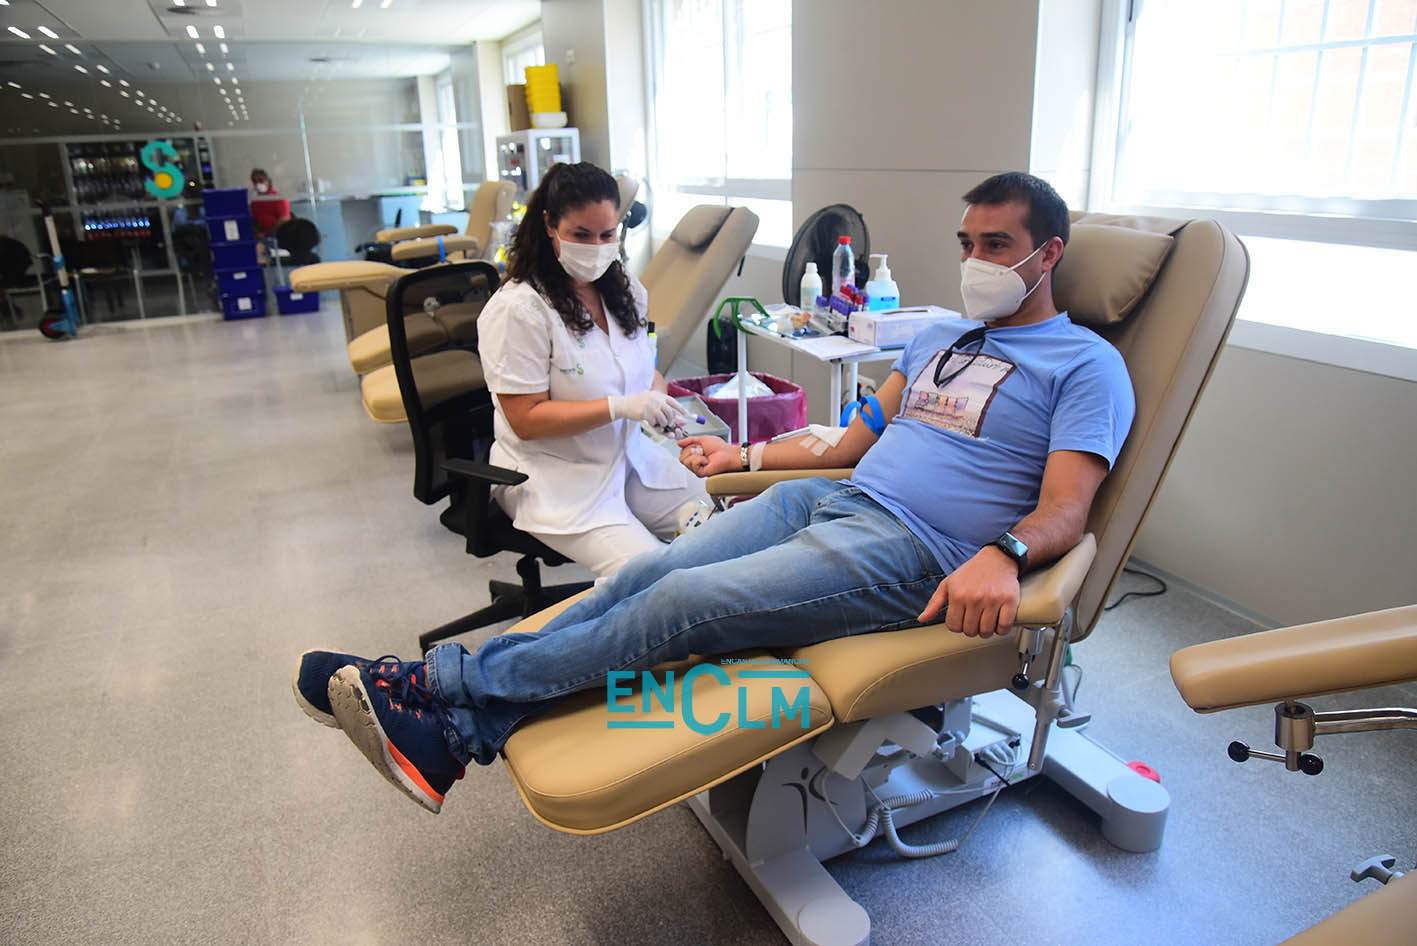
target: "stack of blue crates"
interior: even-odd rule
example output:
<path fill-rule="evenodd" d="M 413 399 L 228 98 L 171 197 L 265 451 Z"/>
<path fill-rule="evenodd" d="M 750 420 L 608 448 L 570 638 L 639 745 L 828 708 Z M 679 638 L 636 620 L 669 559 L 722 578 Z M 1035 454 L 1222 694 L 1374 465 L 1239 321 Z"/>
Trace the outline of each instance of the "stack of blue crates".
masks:
<path fill-rule="evenodd" d="M 205 189 L 203 195 L 205 214 L 209 231 L 214 273 L 217 277 L 225 319 L 235 319 L 265 316 L 266 312 L 266 293 L 262 268 L 259 264 L 245 188 Z"/>

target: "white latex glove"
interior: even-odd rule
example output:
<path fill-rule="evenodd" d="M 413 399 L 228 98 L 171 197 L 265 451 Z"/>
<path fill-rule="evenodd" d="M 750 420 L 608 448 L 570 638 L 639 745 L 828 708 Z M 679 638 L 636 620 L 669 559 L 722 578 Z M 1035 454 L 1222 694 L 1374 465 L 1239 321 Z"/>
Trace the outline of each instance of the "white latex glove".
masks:
<path fill-rule="evenodd" d="M 608 401 L 611 420 L 624 419 L 635 421 L 646 421 L 655 427 L 666 429 L 679 425 L 690 418 L 688 412 L 675 400 L 666 394 L 657 391 L 649 390 L 632 395 L 608 397 Z"/>

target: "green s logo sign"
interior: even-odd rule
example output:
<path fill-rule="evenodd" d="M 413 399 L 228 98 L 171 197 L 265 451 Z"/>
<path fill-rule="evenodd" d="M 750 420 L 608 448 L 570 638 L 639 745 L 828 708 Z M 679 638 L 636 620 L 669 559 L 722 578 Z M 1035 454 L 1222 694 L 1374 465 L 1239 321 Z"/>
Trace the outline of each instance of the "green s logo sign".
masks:
<path fill-rule="evenodd" d="M 178 154 L 169 142 L 161 140 L 149 141 L 141 150 L 140 157 L 143 165 L 154 172 L 153 179 L 145 181 L 145 188 L 153 197 L 168 198 L 180 195 L 185 184 L 184 175 L 177 164 Z M 161 160 L 162 156 L 170 160 L 165 162 Z"/>

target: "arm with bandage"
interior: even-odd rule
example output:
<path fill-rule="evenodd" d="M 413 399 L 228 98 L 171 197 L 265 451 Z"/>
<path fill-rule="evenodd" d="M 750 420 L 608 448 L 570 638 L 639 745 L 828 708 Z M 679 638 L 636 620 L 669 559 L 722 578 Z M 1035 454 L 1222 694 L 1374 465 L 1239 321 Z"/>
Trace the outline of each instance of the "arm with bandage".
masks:
<path fill-rule="evenodd" d="M 701 477 L 747 469 L 828 469 L 854 466 L 877 441 L 881 432 L 899 410 L 905 383 L 905 375 L 893 370 L 873 399 L 879 406 L 879 416 L 875 415 L 876 405 L 868 406 L 866 420 L 858 413 L 846 427 L 810 426 L 767 442 L 749 445 L 745 464 L 742 445 L 728 443 L 717 437 L 707 436 L 688 437 L 678 441 L 681 451 L 680 459 L 684 466 Z"/>

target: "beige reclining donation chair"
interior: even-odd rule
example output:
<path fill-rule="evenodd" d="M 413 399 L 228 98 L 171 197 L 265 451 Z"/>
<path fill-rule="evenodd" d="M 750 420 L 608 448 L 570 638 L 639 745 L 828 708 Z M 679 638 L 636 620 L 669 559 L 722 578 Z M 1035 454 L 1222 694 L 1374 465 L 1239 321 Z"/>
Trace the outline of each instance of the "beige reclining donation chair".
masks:
<path fill-rule="evenodd" d="M 1239 740 L 1229 745 L 1229 756 L 1238 762 L 1255 759 L 1279 762 L 1290 771 L 1318 775 L 1324 767 L 1321 758 L 1311 752 L 1317 735 L 1417 727 L 1417 707 L 1317 712 L 1301 699 L 1417 681 L 1417 609 L 1416 605 L 1315 623 L 1260 632 L 1187 647 L 1171 657 L 1172 677 L 1185 702 L 1198 712 L 1208 713 L 1274 702 L 1276 753 L 1253 750 Z M 1313 927 L 1284 942 L 1284 946 L 1396 946 L 1417 942 L 1417 871 L 1394 870 L 1396 858 L 1376 855 L 1354 868 L 1350 876 L 1355 881 L 1373 878 L 1384 884 Z"/>
<path fill-rule="evenodd" d="M 392 258 L 401 265 L 365 260 L 329 261 L 299 268 L 290 273 L 291 287 L 296 292 L 339 291 L 349 357 L 354 373 L 364 376 L 390 365 L 388 330 L 385 320 L 385 303 L 390 285 L 414 267 L 435 264 L 446 258 L 476 259 L 489 243 L 492 224 L 509 216 L 515 189 L 511 183 L 487 181 L 480 184 L 468 209 L 468 222 L 463 235 L 449 237 L 456 229 L 448 224 L 380 230 L 377 236 L 381 241 L 399 240 L 391 248 Z M 453 342 L 475 345 L 475 312 L 467 319 L 441 321 L 422 314 L 412 315 L 407 332 L 412 353 L 418 355 Z M 390 423 L 402 422 L 402 417 L 375 417 Z"/>
<path fill-rule="evenodd" d="M 950 633 L 938 626 L 862 634 L 776 654 L 754 651 L 682 664 L 676 677 L 693 699 L 665 703 L 657 689 L 616 699 L 655 729 L 608 728 L 607 693 L 599 688 L 576 694 L 550 713 L 524 722 L 504 748 L 505 767 L 530 811 L 548 826 L 576 835 L 611 831 L 679 802 L 687 802 L 793 944 L 863 944 L 869 940 L 870 919 L 819 863 L 883 834 L 897 851 L 914 855 L 944 852 L 950 845 L 913 849 L 899 840 L 896 828 L 994 792 L 1002 782 L 1045 774 L 1097 813 L 1104 837 L 1125 850 L 1149 852 L 1161 844 L 1169 801 L 1167 790 L 1130 769 L 1076 728 L 1087 718 L 1070 706 L 1060 682 L 1066 651 L 1093 630 L 1227 336 L 1247 278 L 1248 258 L 1239 241 L 1215 222 L 1093 216 L 1078 216 L 1054 285 L 1059 305 L 1117 345 L 1128 363 L 1137 399 L 1137 415 L 1125 448 L 1094 501 L 1084 539 L 1059 561 L 1026 577 L 1015 631 L 983 640 Z M 714 476 L 709 489 L 720 496 L 757 492 L 775 475 L 762 473 Z M 514 625 L 510 631 L 535 632 L 566 602 Z"/>

